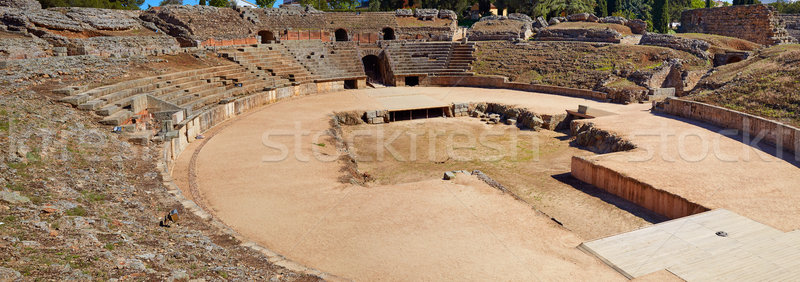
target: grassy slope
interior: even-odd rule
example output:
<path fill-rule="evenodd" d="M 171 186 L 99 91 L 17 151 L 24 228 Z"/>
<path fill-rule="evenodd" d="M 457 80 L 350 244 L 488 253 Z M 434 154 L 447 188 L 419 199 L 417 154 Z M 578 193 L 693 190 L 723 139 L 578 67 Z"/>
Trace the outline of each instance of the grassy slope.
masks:
<path fill-rule="evenodd" d="M 478 42 L 477 60 L 473 64 L 473 70 L 479 74 L 508 76 L 513 82 L 534 83 L 588 89 L 595 89 L 601 81 L 611 76 L 623 77 L 636 70 L 652 70 L 671 58 L 681 58 L 689 69 L 699 69 L 708 67 L 708 63 L 688 53 L 662 47 L 631 45 L 615 45 L 575 42 L 532 42 L 528 45 L 517 45 L 502 41 Z"/>
<path fill-rule="evenodd" d="M 703 80 L 689 97 L 694 100 L 713 104 L 800 126 L 800 69 L 800 44 L 774 46 L 760 50 L 749 59 L 744 61 L 720 67 L 717 71 Z"/>

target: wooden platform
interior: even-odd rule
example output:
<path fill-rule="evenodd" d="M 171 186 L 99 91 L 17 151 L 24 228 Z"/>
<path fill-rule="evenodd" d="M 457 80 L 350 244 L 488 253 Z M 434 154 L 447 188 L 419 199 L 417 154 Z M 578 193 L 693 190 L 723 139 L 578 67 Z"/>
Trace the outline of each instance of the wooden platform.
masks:
<path fill-rule="evenodd" d="M 629 278 L 637 278 L 664 269 L 687 281 L 730 280 L 740 281 L 745 280 L 800 281 L 800 230 L 785 233 L 722 208 L 706 212 L 665 222 L 634 231 L 583 243 L 578 248 L 594 255 L 619 272 Z M 724 231 L 728 236 L 720 236 L 715 233 Z"/>

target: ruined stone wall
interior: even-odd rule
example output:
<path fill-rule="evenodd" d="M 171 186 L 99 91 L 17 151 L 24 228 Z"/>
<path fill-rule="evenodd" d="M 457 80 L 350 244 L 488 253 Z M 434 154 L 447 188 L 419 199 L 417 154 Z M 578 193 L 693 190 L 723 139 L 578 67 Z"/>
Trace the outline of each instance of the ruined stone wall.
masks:
<path fill-rule="evenodd" d="M 790 42 L 790 38 L 781 19 L 778 16 L 775 8 L 767 5 L 740 5 L 736 6 L 713 8 L 697 9 L 684 11 L 681 16 L 681 23 L 680 32 L 691 33 L 704 33 L 721 35 L 739 38 L 766 45 L 780 44 Z"/>
<path fill-rule="evenodd" d="M 482 20 L 474 24 L 469 30 L 467 35 L 470 40 L 478 41 L 491 40 L 509 40 L 518 39 L 526 40 L 533 34 L 531 22 L 522 20 L 519 20 L 503 17 L 496 20 Z"/>
<path fill-rule="evenodd" d="M 152 8 L 142 12 L 141 19 L 153 23 L 160 29 L 171 36 L 176 37 L 182 46 L 186 47 L 199 45 L 198 41 L 203 41 L 213 38 L 217 40 L 227 40 L 245 38 L 250 37 L 256 33 L 254 26 L 250 21 L 243 19 L 237 11 L 227 8 L 219 8 L 207 6 L 186 6 L 170 5 L 168 6 L 158 7 L 159 9 Z"/>
<path fill-rule="evenodd" d="M 120 36 L 118 37 L 95 37 L 84 39 L 73 39 L 67 47 L 69 55 L 94 55 L 106 57 L 111 56 L 125 57 L 141 55 L 175 54 L 181 50 L 176 39 L 168 36 Z"/>
<path fill-rule="evenodd" d="M 708 50 L 710 47 L 709 43 L 701 40 L 683 38 L 673 35 L 653 33 L 646 33 L 642 38 L 639 44 L 642 45 L 647 45 L 664 47 L 682 51 L 685 51 L 697 56 L 705 60 L 709 59 L 709 55 Z"/>
<path fill-rule="evenodd" d="M 798 40 L 800 40 L 800 14 L 780 14 L 780 17 L 783 21 L 787 30 L 788 34 Z"/>
<path fill-rule="evenodd" d="M 36 0 L 0 0 L 0 7 L 7 7 L 23 9 L 41 9 L 41 4 Z"/>
<path fill-rule="evenodd" d="M 652 111 L 669 114 L 700 121 L 725 128 L 736 129 L 742 132 L 746 132 L 754 139 L 763 134 L 763 140 L 773 145 L 778 146 L 787 151 L 793 153 L 796 157 L 800 152 L 800 129 L 778 122 L 741 112 L 699 102 L 685 100 L 672 98 L 668 98 L 663 102 L 655 103 Z"/>
<path fill-rule="evenodd" d="M 305 35 L 327 35 L 327 40 L 317 36 L 309 38 L 331 41 L 335 40 L 335 32 L 341 28 L 348 34 L 348 40 L 366 43 L 373 43 L 383 37 L 383 29 L 388 28 L 393 30 L 397 39 L 451 40 L 456 27 L 456 20 L 440 18 L 425 21 L 412 17 L 397 17 L 394 12 L 367 12 L 363 13 L 347 12 L 326 13 L 315 11 L 306 11 L 294 9 L 278 9 L 274 8 L 264 9 L 240 8 L 234 9 L 203 6 L 166 6 L 158 9 L 152 8 L 142 13 L 141 18 L 146 21 L 152 22 L 159 28 L 178 39 L 182 46 L 197 46 L 201 42 L 211 39 L 219 41 L 253 38 L 263 31 L 271 32 L 275 38 L 288 39 L 301 39 Z"/>
<path fill-rule="evenodd" d="M 545 29 L 536 34 L 535 39 L 541 41 L 571 41 L 594 42 L 619 43 L 623 37 L 622 34 L 617 31 L 610 29 Z"/>
<path fill-rule="evenodd" d="M 34 37 L 28 38 L 4 38 L 0 39 L 0 60 L 10 60 L 25 59 L 47 57 L 52 55 L 51 53 L 52 46 L 47 41 Z"/>

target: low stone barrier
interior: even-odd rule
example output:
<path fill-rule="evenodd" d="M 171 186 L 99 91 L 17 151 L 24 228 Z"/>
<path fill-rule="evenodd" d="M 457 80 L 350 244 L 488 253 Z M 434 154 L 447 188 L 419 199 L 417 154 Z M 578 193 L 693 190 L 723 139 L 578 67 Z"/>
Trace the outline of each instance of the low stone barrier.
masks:
<path fill-rule="evenodd" d="M 735 129 L 739 130 L 742 134 L 745 132 L 751 136 L 753 141 L 763 135 L 763 141 L 794 154 L 796 159 L 800 154 L 800 129 L 792 126 L 760 117 L 729 109 L 699 102 L 692 101 L 674 98 L 668 98 L 662 102 L 654 102 L 653 111 L 691 119 L 726 128 Z"/>
<path fill-rule="evenodd" d="M 704 212 L 710 209 L 692 202 L 682 197 L 656 188 L 651 185 L 595 163 L 582 157 L 573 156 L 571 163 L 571 174 L 576 178 L 584 182 L 627 200 L 649 210 L 672 219 L 683 217 L 698 213 Z"/>
<path fill-rule="evenodd" d="M 215 107 L 196 115 L 181 123 L 183 126 L 179 131 L 177 138 L 166 141 L 162 144 L 162 150 L 157 162 L 157 166 L 163 182 L 168 191 L 180 202 L 184 209 L 207 221 L 216 228 L 242 242 L 240 245 L 265 255 L 271 263 L 298 272 L 314 275 L 326 280 L 345 280 L 340 277 L 308 267 L 284 257 L 246 238 L 217 219 L 192 200 L 186 198 L 180 188 L 173 181 L 172 174 L 174 162 L 180 154 L 191 142 L 195 142 L 197 135 L 227 120 L 265 105 L 277 102 L 290 97 L 320 93 L 344 90 L 344 81 L 330 81 L 326 82 L 312 83 L 295 86 L 291 86 L 249 95 Z"/>
<path fill-rule="evenodd" d="M 456 86 L 465 87 L 497 88 L 518 90 L 543 93 L 582 98 L 602 100 L 607 100 L 607 94 L 602 92 L 564 87 L 544 85 L 509 82 L 507 77 L 500 76 L 437 76 L 425 78 L 420 84 L 430 86 L 445 86 L 452 87 Z"/>
<path fill-rule="evenodd" d="M 197 135 L 227 120 L 264 105 L 274 103 L 287 98 L 306 95 L 344 90 L 344 81 L 329 81 L 323 82 L 311 83 L 285 87 L 253 94 L 222 104 L 216 106 L 203 112 L 192 114 L 179 124 L 178 137 L 165 141 L 166 145 L 171 153 L 166 158 L 169 163 L 177 158 L 180 154 L 190 143 L 195 141 Z"/>

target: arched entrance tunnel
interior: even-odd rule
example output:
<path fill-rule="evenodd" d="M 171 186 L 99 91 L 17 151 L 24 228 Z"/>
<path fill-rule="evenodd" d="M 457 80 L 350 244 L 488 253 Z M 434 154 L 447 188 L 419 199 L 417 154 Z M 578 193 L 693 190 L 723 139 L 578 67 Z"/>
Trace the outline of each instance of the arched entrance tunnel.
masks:
<path fill-rule="evenodd" d="M 369 82 L 373 83 L 377 83 L 384 84 L 382 73 L 382 70 L 379 57 L 375 55 L 367 55 L 362 58 L 362 62 L 364 69 L 366 75 Z"/>
<path fill-rule="evenodd" d="M 387 27 L 382 30 L 383 34 L 383 40 L 394 40 L 396 39 L 394 29 Z"/>
<path fill-rule="evenodd" d="M 337 29 L 335 32 L 335 41 L 349 41 L 347 31 L 343 29 Z"/>
<path fill-rule="evenodd" d="M 274 42 L 276 39 L 273 33 L 274 32 L 263 30 L 265 31 L 259 31 L 258 34 L 260 36 L 261 40 L 260 42 L 263 44 Z"/>

